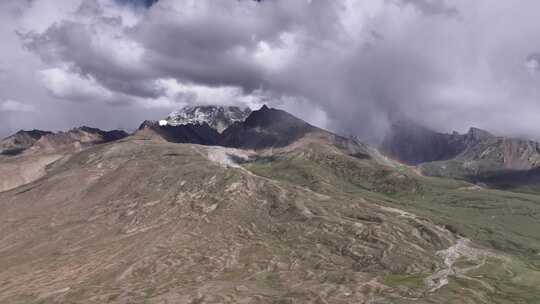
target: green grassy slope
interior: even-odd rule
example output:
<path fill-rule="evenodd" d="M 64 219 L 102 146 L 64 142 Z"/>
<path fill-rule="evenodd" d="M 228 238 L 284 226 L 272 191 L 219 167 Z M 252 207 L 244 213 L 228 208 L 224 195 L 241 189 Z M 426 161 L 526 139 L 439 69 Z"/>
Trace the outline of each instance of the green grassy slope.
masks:
<path fill-rule="evenodd" d="M 270 160 L 258 160 L 244 166 L 255 174 L 296 184 L 318 192 L 331 195 L 360 196 L 383 205 L 401 209 L 432 220 L 436 223 L 475 242 L 484 248 L 504 257 L 503 262 L 498 258 L 487 258 L 484 265 L 474 270 L 474 276 L 482 279 L 477 282 L 462 279 L 457 274 L 444 289 L 445 301 L 435 303 L 470 303 L 460 301 L 459 290 L 474 290 L 483 284 L 489 285 L 489 291 L 478 295 L 479 303 L 533 303 L 540 302 L 540 196 L 536 195 L 484 189 L 465 182 L 441 178 L 419 176 L 407 168 L 385 168 L 369 160 L 358 160 L 346 155 L 332 152 L 320 146 L 310 145 L 303 150 L 277 156 Z M 385 282 L 391 285 L 413 286 L 422 281 L 417 275 L 410 276 L 394 275 L 386 278 Z"/>

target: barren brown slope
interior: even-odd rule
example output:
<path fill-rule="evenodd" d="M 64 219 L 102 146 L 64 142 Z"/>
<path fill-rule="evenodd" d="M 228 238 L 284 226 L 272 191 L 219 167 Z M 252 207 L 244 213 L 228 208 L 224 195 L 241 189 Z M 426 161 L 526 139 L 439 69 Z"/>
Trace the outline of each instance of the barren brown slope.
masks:
<path fill-rule="evenodd" d="M 414 298 L 425 294 L 436 295 L 440 278 L 429 276 L 444 276 L 445 262 L 436 252 L 457 245 L 457 237 L 448 231 L 407 213 L 382 207 L 361 197 L 325 195 L 294 185 L 256 176 L 240 167 L 226 167 L 213 154 L 246 154 L 220 148 L 132 139 L 91 148 L 78 154 L 65 163 L 52 168 L 46 177 L 34 183 L 0 194 L 0 303 L 274 303 L 278 301 L 301 303 L 324 301 L 331 303 L 384 303 L 383 298 Z M 408 283 L 396 289 L 392 281 L 396 277 Z"/>
<path fill-rule="evenodd" d="M 42 179 L 0 194 L 0 303 L 486 303 L 516 303 L 504 299 L 531 299 L 535 297 L 536 272 L 518 268 L 519 262 L 489 249 L 484 249 L 425 218 L 401 210 L 388 207 L 389 195 L 396 193 L 422 194 L 422 184 L 408 174 L 380 164 L 368 155 L 360 157 L 352 152 L 363 150 L 350 142 L 336 146 L 335 139 L 326 133 L 310 133 L 290 146 L 252 151 L 139 139 L 135 137 L 87 149 L 76 154 L 67 161 L 53 164 Z M 502 282 L 513 291 L 503 293 L 495 282 Z M 493 272 L 497 273 L 497 279 L 482 277 Z M 520 276 L 520 282 L 512 281 L 514 276 Z"/>
<path fill-rule="evenodd" d="M 0 153 L 0 192 L 12 189 L 39 179 L 45 175 L 47 167 L 53 163 L 62 159 L 67 160 L 68 157 L 82 150 L 87 147 L 112 141 L 121 139 L 127 136 L 126 132 L 117 130 L 111 131 L 103 131 L 98 129 L 87 127 L 82 127 L 63 132 L 55 133 L 37 130 L 29 131 L 21 131 L 0 141 L 0 150 L 5 147 L 9 153 Z"/>

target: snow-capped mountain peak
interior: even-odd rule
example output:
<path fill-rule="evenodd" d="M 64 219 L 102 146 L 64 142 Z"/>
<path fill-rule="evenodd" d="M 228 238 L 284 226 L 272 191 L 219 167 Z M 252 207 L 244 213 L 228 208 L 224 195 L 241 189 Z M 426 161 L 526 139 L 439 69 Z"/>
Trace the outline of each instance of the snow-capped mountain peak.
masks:
<path fill-rule="evenodd" d="M 205 123 L 216 130 L 220 133 L 236 122 L 244 121 L 249 116 L 252 111 L 248 108 L 242 108 L 235 106 L 226 106 L 208 105 L 206 106 L 187 106 L 179 110 L 173 112 L 169 114 L 166 120 L 166 124 L 175 126 L 180 125 L 193 124 L 197 124 L 201 125 Z M 160 125 L 164 124 L 165 122 L 160 122 Z"/>

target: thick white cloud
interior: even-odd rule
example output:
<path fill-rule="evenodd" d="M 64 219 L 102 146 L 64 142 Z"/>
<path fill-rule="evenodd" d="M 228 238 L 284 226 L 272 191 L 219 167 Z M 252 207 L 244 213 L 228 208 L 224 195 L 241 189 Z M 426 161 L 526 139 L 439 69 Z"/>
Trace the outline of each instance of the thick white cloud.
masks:
<path fill-rule="evenodd" d="M 34 112 L 35 108 L 31 105 L 25 104 L 18 101 L 12 100 L 7 100 L 3 101 L 0 101 L 0 111 L 5 112 Z"/>
<path fill-rule="evenodd" d="M 63 99 L 78 101 L 102 101 L 111 102 L 113 97 L 113 93 L 101 86 L 92 76 L 84 77 L 79 74 L 70 72 L 61 68 L 51 68 L 40 71 L 43 84 L 54 96 Z"/>
<path fill-rule="evenodd" d="M 36 107 L 45 102 L 50 112 L 65 112 L 69 109 L 92 107 L 86 117 L 95 117 L 95 123 L 102 123 L 103 111 L 141 113 L 132 117 L 152 116 L 189 103 L 239 104 L 254 107 L 267 103 L 287 109 L 312 122 L 345 133 L 373 139 L 384 133 L 390 115 L 403 115 L 444 131 L 451 129 L 466 130 L 471 124 L 502 133 L 538 137 L 539 101 L 540 38 L 537 34 L 540 22 L 536 16 L 540 3 L 534 0 L 524 0 L 517 4 L 508 0 L 366 0 L 315 1 L 297 0 L 270 0 L 259 2 L 248 0 L 161 0 L 147 9 L 140 6 L 122 5 L 116 0 L 39 0 L 27 1 L 5 0 L 0 6 L 0 37 L 10 45 L 0 51 L 0 88 L 11 88 L 0 92 L 0 100 L 22 100 Z M 18 86 L 36 88 L 22 93 L 12 88 Z M 133 118 L 127 119 L 122 114 L 119 118 L 134 125 Z M 69 123 L 78 119 L 70 116 Z"/>

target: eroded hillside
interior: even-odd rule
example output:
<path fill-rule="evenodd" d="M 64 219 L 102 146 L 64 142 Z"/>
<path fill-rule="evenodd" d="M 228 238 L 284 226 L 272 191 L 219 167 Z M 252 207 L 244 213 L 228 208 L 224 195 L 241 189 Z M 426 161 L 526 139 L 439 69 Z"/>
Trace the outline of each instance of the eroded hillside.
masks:
<path fill-rule="evenodd" d="M 11 303 L 387 303 L 515 303 L 538 298 L 538 271 L 514 256 L 475 242 L 473 234 L 462 235 L 427 218 L 395 207 L 394 200 L 397 195 L 417 196 L 433 187 L 407 172 L 381 165 L 368 155 L 352 156 L 318 138 L 279 149 L 253 151 L 228 149 L 133 138 L 87 149 L 73 156 L 68 161 L 51 166 L 43 179 L 0 194 L 0 302 Z M 313 174 L 316 168 L 327 169 L 327 163 L 334 170 Z"/>

